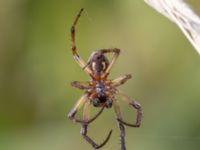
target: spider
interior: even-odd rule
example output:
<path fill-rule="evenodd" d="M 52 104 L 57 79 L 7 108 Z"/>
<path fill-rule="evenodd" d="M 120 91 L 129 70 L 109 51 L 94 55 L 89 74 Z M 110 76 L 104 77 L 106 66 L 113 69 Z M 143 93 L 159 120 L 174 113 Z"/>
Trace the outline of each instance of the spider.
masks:
<path fill-rule="evenodd" d="M 75 39 L 75 28 L 80 17 L 84 9 L 82 8 L 76 17 L 71 28 L 72 50 L 73 56 L 75 60 L 86 73 L 91 77 L 91 81 L 82 82 L 84 81 L 74 81 L 70 84 L 74 87 L 79 89 L 84 90 L 84 93 L 77 102 L 73 108 L 68 114 L 69 119 L 73 120 L 73 121 L 81 124 L 81 130 L 80 132 L 83 137 L 93 148 L 97 149 L 103 147 L 108 141 L 112 133 L 111 129 L 109 133 L 105 139 L 101 144 L 98 144 L 88 136 L 87 132 L 88 130 L 88 125 L 92 122 L 103 112 L 104 108 L 111 108 L 113 105 L 116 116 L 117 123 L 120 131 L 121 150 L 126 150 L 125 141 L 125 126 L 136 127 L 140 127 L 142 115 L 142 109 L 139 103 L 131 98 L 127 96 L 117 89 L 117 87 L 124 83 L 131 78 L 131 74 L 124 75 L 112 80 L 108 79 L 107 78 L 109 74 L 111 69 L 116 61 L 120 53 L 120 49 L 116 48 L 106 49 L 101 49 L 93 52 L 89 58 L 88 62 L 86 64 L 84 61 L 78 54 L 77 51 Z M 116 100 L 116 96 L 120 97 L 131 106 L 137 110 L 136 124 L 132 124 L 128 123 L 123 120 L 119 105 Z M 89 111 L 92 104 L 95 107 L 101 107 L 100 111 L 92 118 L 89 117 Z M 76 114 L 84 104 L 83 113 L 83 119 L 76 118 Z M 109 61 L 106 55 L 108 53 L 113 53 L 113 58 Z"/>

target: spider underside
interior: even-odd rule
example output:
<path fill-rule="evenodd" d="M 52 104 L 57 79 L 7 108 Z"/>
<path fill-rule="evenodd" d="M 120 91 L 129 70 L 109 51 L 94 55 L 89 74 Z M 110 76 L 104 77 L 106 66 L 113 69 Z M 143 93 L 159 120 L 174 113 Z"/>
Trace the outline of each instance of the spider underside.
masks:
<path fill-rule="evenodd" d="M 107 79 L 110 71 L 117 59 L 120 53 L 120 49 L 116 48 L 110 49 L 104 49 L 98 50 L 92 53 L 87 63 L 84 62 L 77 52 L 75 40 L 75 27 L 83 11 L 83 7 L 76 17 L 71 28 L 72 50 L 73 56 L 75 60 L 86 73 L 90 75 L 91 79 L 90 81 L 83 82 L 75 81 L 71 83 L 72 86 L 85 91 L 84 93 L 79 99 L 71 111 L 69 112 L 68 117 L 72 120 L 76 122 L 81 124 L 81 134 L 86 141 L 90 144 L 96 149 L 100 148 L 105 145 L 108 141 L 112 133 L 111 129 L 109 133 L 104 141 L 100 145 L 95 142 L 87 135 L 88 125 L 93 121 L 103 112 L 104 108 L 111 108 L 113 105 L 116 116 L 117 123 L 120 130 L 121 150 L 126 150 L 125 143 L 125 129 L 124 125 L 132 127 L 140 127 L 142 115 L 142 109 L 139 103 L 131 98 L 127 96 L 120 91 L 115 87 L 117 87 L 125 83 L 128 79 L 132 78 L 130 74 L 124 75 L 112 80 Z M 131 106 L 137 110 L 136 124 L 132 124 L 128 123 L 123 120 L 119 105 L 116 100 L 116 96 L 120 97 Z M 93 117 L 89 119 L 89 111 L 91 104 L 95 107 L 101 107 L 100 111 Z M 83 117 L 84 118 L 80 119 L 75 116 L 80 109 L 84 104 L 83 113 Z M 110 62 L 106 56 L 107 53 L 113 53 L 113 57 Z"/>

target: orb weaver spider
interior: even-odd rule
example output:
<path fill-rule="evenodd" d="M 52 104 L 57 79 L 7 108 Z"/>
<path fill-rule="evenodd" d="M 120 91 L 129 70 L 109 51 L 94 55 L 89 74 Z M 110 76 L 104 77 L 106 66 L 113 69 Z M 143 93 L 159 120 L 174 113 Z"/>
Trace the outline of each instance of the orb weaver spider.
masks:
<path fill-rule="evenodd" d="M 107 79 L 111 69 L 116 61 L 120 53 L 120 49 L 116 48 L 108 49 L 101 49 L 96 51 L 91 54 L 87 63 L 85 63 L 83 59 L 78 55 L 76 47 L 75 36 L 75 28 L 80 17 L 84 9 L 82 8 L 76 17 L 71 28 L 72 50 L 73 56 L 75 60 L 80 66 L 91 78 L 91 80 L 86 82 L 74 81 L 70 84 L 74 87 L 79 89 L 84 90 L 84 93 L 77 102 L 71 111 L 69 112 L 68 117 L 73 121 L 81 124 L 81 132 L 80 132 L 83 137 L 93 148 L 97 149 L 103 147 L 108 141 L 112 133 L 111 129 L 109 133 L 104 141 L 100 144 L 98 144 L 91 139 L 87 134 L 88 129 L 88 125 L 92 122 L 103 112 L 104 108 L 111 108 L 113 105 L 116 116 L 117 123 L 120 131 L 121 150 L 126 150 L 125 141 L 125 129 L 124 125 L 132 127 L 140 127 L 142 115 L 142 109 L 139 103 L 127 96 L 121 92 L 116 88 L 122 84 L 124 84 L 127 80 L 131 78 L 131 74 L 124 75 L 112 80 Z M 137 110 L 136 124 L 132 124 L 128 123 L 123 120 L 119 105 L 116 100 L 116 96 L 120 97 L 131 106 Z M 89 111 L 91 104 L 95 107 L 101 107 L 100 111 L 92 118 L 89 118 Z M 76 114 L 80 109 L 84 104 L 83 113 L 83 119 L 76 118 Z M 105 54 L 109 53 L 113 53 L 113 57 L 110 62 Z"/>

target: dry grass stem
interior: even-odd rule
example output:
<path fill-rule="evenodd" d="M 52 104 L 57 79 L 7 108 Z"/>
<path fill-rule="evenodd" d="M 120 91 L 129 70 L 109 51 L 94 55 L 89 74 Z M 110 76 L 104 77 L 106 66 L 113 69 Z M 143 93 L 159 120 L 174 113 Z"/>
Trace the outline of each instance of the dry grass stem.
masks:
<path fill-rule="evenodd" d="M 194 13 L 194 12 L 190 6 L 183 0 L 144 0 L 145 2 L 156 10 L 160 13 L 165 16 L 172 21 L 178 25 L 178 26 L 185 35 L 187 38 L 191 43 L 199 54 L 200 54 L 200 19 L 198 15 Z"/>

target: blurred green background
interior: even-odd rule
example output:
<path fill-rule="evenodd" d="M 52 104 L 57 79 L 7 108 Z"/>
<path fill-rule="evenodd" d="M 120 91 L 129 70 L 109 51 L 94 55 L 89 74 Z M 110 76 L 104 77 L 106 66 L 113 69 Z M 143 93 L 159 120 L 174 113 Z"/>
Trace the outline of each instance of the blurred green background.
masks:
<path fill-rule="evenodd" d="M 200 150 L 200 144 L 200 57 L 183 35 L 176 25 L 156 12 L 141 0 L 44 0 L 0 0 L 0 7 L 0 150 L 65 150 L 74 149 L 91 150 L 91 146 L 84 141 L 80 135 L 80 125 L 72 123 L 66 116 L 83 92 L 69 86 L 72 80 L 89 80 L 88 76 L 83 72 L 73 59 L 71 52 L 70 28 L 77 13 L 83 6 L 86 10 L 81 18 L 77 28 L 77 44 L 80 55 L 87 60 L 91 52 L 103 48 L 111 48 L 116 47 L 123 50 L 109 78 L 113 78 L 130 72 L 134 78 L 119 88 L 128 95 L 138 99 L 144 110 L 144 115 L 141 128 L 126 128 L 126 137 L 127 149 L 142 150 Z M 108 109 L 90 126 L 89 133 L 99 144 L 111 128 L 115 130 L 109 142 L 102 150 L 109 150 L 120 149 L 119 138 L 119 133 L 116 123 L 113 109 Z M 136 114 L 130 107 L 122 102 L 121 107 L 126 120 L 132 123 Z M 196 0 L 190 0 L 189 2 L 198 14 L 200 14 L 200 2 Z M 97 110 L 93 108 L 93 113 Z"/>

